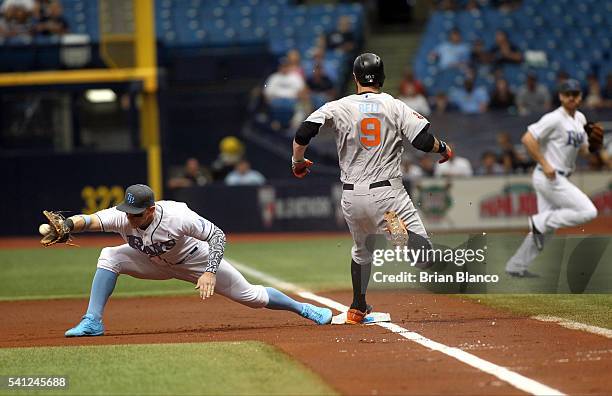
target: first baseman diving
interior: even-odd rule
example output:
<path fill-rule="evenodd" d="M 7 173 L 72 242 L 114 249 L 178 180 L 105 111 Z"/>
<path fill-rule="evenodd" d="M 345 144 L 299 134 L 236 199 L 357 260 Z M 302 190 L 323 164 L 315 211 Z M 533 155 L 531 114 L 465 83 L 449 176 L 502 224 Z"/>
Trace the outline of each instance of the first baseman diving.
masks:
<path fill-rule="evenodd" d="M 88 308 L 79 324 L 65 332 L 66 337 L 103 335 L 105 330 L 102 320 L 105 305 L 113 291 L 119 275 L 124 274 L 137 278 L 157 280 L 178 279 L 195 284 L 203 300 L 217 293 L 248 307 L 291 311 L 318 324 L 329 324 L 332 317 L 332 310 L 296 301 L 274 288 L 251 284 L 224 258 L 225 234 L 217 226 L 193 211 L 184 203 L 172 201 L 155 201 L 153 192 L 147 185 L 137 184 L 127 188 L 124 201 L 116 207 L 99 211 L 91 215 L 83 214 L 72 216 L 64 220 L 50 218 L 53 229 L 40 241 L 45 245 L 67 241 L 71 233 L 90 231 L 115 232 L 125 240 L 125 245 L 102 248 L 93 280 Z"/>
<path fill-rule="evenodd" d="M 381 91 L 385 78 L 383 60 L 373 53 L 363 53 L 354 60 L 353 73 L 357 93 L 325 104 L 306 119 L 297 131 L 293 144 L 292 168 L 295 176 L 299 178 L 306 176 L 313 163 L 304 157 L 307 146 L 322 127 L 331 129 L 335 136 L 343 187 L 341 207 L 353 239 L 351 254 L 351 274 L 353 289 L 353 301 L 347 314 L 346 322 L 351 324 L 362 323 L 372 308 L 366 302 L 366 292 L 371 271 L 372 253 L 366 246 L 367 236 L 383 232 L 387 228 L 399 228 L 384 219 L 385 214 L 391 214 L 405 233 L 406 229 L 430 242 L 419 215 L 403 185 L 400 165 L 404 141 L 410 142 L 414 147 L 425 152 L 440 153 L 442 163 L 452 157 L 451 147 L 428 132 L 430 124 L 428 120 L 402 102 Z"/>
<path fill-rule="evenodd" d="M 506 264 L 506 271 L 509 275 L 517 277 L 529 277 L 536 276 L 528 271 L 529 266 L 543 248 L 546 236 L 552 234 L 557 228 L 579 225 L 593 220 L 597 215 L 597 209 L 586 195 L 568 179 L 574 170 L 577 154 L 599 153 L 603 143 L 603 130 L 599 124 L 588 123 L 583 113 L 578 110 L 582 100 L 581 87 L 578 81 L 571 79 L 561 85 L 559 91 L 560 107 L 546 114 L 537 122 L 528 126 L 522 140 L 529 153 L 538 164 L 533 172 L 532 178 L 537 197 L 537 214 L 529 218 L 530 231 L 517 251 Z"/>

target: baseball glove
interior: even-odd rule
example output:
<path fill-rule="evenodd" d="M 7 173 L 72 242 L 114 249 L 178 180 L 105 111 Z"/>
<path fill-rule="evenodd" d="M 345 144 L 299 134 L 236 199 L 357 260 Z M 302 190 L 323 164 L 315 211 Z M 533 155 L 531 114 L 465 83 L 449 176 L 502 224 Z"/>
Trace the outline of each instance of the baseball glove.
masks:
<path fill-rule="evenodd" d="M 392 244 L 396 246 L 403 246 L 407 244 L 409 236 L 408 231 L 403 221 L 399 218 L 398 214 L 394 211 L 387 211 L 384 215 L 384 219 L 386 223 L 386 230 L 389 232 Z"/>
<path fill-rule="evenodd" d="M 602 149 L 603 145 L 603 141 L 604 129 L 600 123 L 591 122 L 587 122 L 587 123 L 584 127 L 586 133 L 587 133 L 589 145 L 589 151 L 592 153 L 598 152 Z"/>
<path fill-rule="evenodd" d="M 40 241 L 43 246 L 47 247 L 57 243 L 63 243 L 70 244 L 71 237 L 70 233 L 70 229 L 65 222 L 65 217 L 61 213 L 57 212 L 44 210 L 42 214 L 46 217 L 51 228 L 51 231 L 45 235 L 43 237 Z"/>

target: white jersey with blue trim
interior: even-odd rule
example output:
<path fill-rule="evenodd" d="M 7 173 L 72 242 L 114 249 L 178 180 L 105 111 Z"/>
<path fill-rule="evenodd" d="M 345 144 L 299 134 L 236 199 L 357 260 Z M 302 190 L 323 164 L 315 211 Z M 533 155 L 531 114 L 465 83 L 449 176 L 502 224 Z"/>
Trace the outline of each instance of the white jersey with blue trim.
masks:
<path fill-rule="evenodd" d="M 126 214 L 115 207 L 94 213 L 99 219 L 104 232 L 110 232 L 119 233 L 129 246 L 148 256 L 152 260 L 160 264 L 173 265 L 184 263 L 188 259 L 196 257 L 201 258 L 203 254 L 208 256 L 208 244 L 203 242 L 208 238 L 214 227 L 212 223 L 191 210 L 185 203 L 170 201 L 156 201 L 155 206 L 155 213 L 152 223 L 144 230 L 132 227 L 129 223 Z"/>
<path fill-rule="evenodd" d="M 327 103 L 310 115 L 306 121 L 322 124 L 322 128 L 330 128 L 335 136 L 341 172 L 342 183 L 365 184 L 402 177 L 400 166 L 404 137 L 410 142 L 429 124 L 427 119 L 401 101 L 385 93 L 368 92 L 352 95 Z"/>
<path fill-rule="evenodd" d="M 576 111 L 572 118 L 562 106 L 546 114 L 538 121 L 528 126 L 528 131 L 538 140 L 542 154 L 552 167 L 559 171 L 570 173 L 574 170 L 577 155 L 581 147 L 588 147 L 588 138 L 584 129 L 586 122 L 586 117 L 580 111 Z"/>

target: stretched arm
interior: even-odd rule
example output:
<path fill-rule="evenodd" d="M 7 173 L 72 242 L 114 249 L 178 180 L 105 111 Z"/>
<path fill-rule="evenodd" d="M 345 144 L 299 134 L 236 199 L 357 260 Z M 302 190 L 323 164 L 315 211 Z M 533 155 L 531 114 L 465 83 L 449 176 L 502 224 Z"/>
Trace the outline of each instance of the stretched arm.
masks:
<path fill-rule="evenodd" d="M 526 148 L 530 156 L 541 166 L 544 173 L 549 180 L 554 180 L 556 176 L 556 172 L 554 168 L 553 168 L 542 154 L 540 148 L 538 140 L 528 131 L 522 137 L 521 141 Z"/>
<path fill-rule="evenodd" d="M 80 214 L 69 217 L 65 221 L 72 233 L 89 232 L 97 232 L 102 231 L 102 226 L 98 217 L 99 216 L 93 215 Z"/>

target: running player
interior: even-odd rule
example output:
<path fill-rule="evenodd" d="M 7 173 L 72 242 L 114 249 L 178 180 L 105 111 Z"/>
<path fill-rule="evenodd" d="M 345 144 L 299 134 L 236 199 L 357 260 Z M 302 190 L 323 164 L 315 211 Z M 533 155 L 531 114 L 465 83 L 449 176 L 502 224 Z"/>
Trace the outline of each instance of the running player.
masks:
<path fill-rule="evenodd" d="M 522 138 L 523 143 L 534 160 L 538 163 L 532 175 L 533 185 L 537 195 L 538 213 L 529 218 L 530 232 L 517 251 L 506 264 L 506 271 L 509 275 L 517 277 L 531 277 L 538 276 L 528 271 L 528 267 L 543 248 L 546 234 L 551 234 L 558 228 L 578 225 L 593 220 L 597 215 L 597 209 L 588 197 L 569 180 L 575 166 L 576 157 L 579 152 L 587 155 L 589 147 L 588 138 L 584 127 L 587 122 L 584 114 L 577 110 L 582 100 L 581 87 L 578 81 L 570 79 L 560 85 L 559 96 L 561 106 L 555 110 L 546 114 L 537 122 L 528 126 L 527 131 Z"/>
<path fill-rule="evenodd" d="M 372 308 L 366 302 L 366 293 L 371 270 L 372 254 L 366 247 L 366 239 L 369 235 L 383 232 L 385 226 L 384 215 L 387 211 L 395 211 L 408 230 L 429 240 L 426 231 L 416 209 L 403 186 L 400 165 L 404 139 L 421 151 L 438 153 L 442 156 L 441 163 L 452 157 L 452 151 L 445 143 L 427 132 L 430 125 L 427 119 L 400 101 L 381 91 L 385 77 L 382 59 L 373 53 L 363 53 L 354 60 L 353 73 L 357 93 L 326 104 L 311 114 L 297 131 L 293 145 L 292 168 L 295 176 L 302 179 L 314 164 L 303 156 L 310 141 L 322 127 L 331 129 L 335 136 L 343 186 L 342 209 L 354 242 L 351 252 L 351 274 L 353 289 L 353 301 L 347 314 L 347 323 L 361 323 Z"/>

